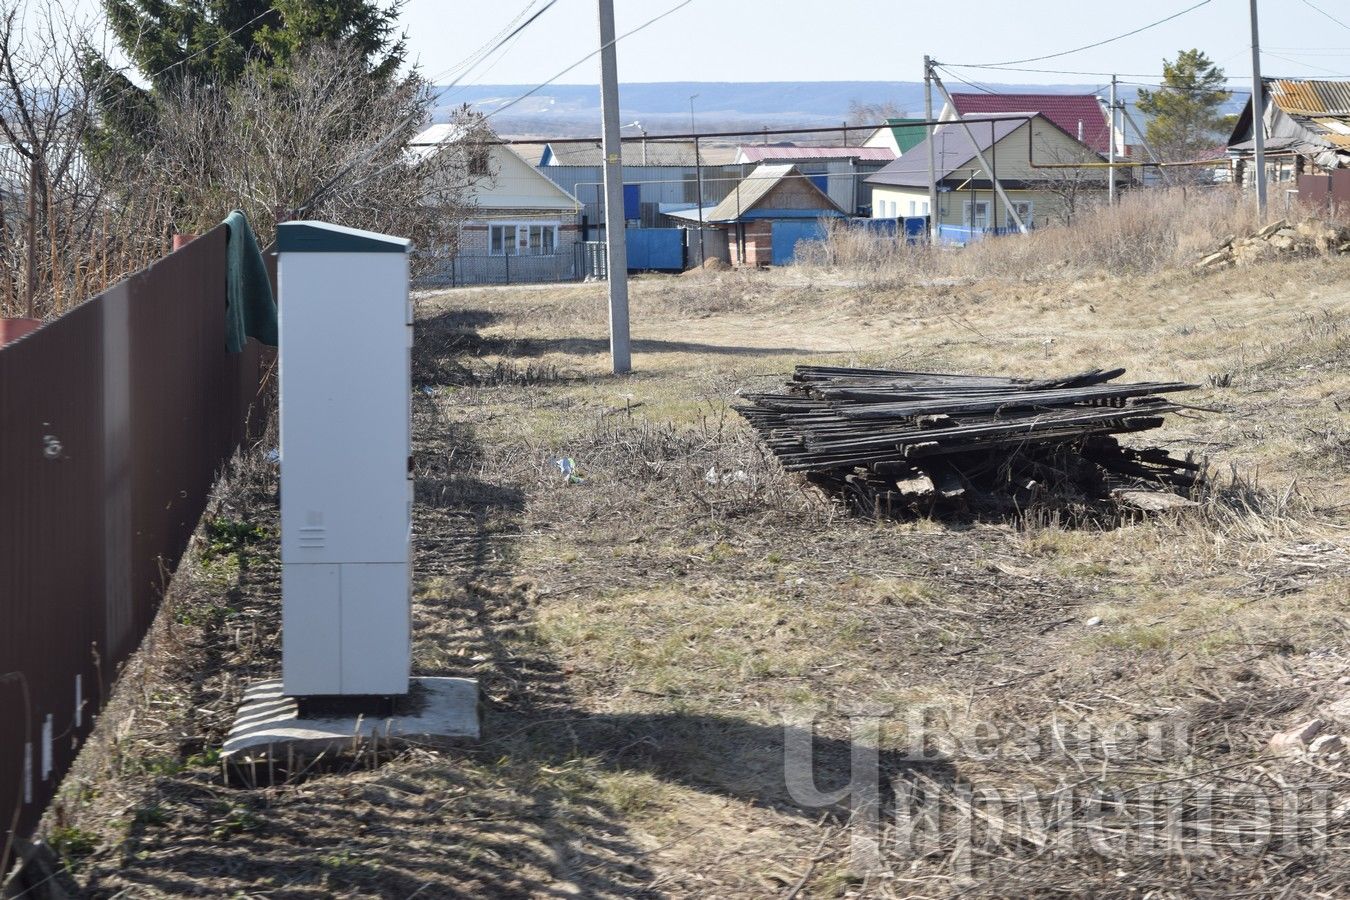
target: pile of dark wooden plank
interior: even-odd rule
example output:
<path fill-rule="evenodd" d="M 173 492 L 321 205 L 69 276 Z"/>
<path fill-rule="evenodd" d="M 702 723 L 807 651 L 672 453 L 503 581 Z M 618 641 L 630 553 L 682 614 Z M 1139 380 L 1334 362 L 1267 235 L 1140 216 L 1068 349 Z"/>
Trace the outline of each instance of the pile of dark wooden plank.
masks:
<path fill-rule="evenodd" d="M 863 509 L 877 514 L 932 511 L 937 507 L 963 505 L 1025 510 L 1040 504 L 1094 504 L 1112 501 L 1151 511 L 1185 504 L 1200 475 L 1201 466 L 1189 457 L 1179 460 L 1160 448 L 1134 449 L 1121 445 L 1113 435 L 1157 429 L 1167 413 L 1183 408 L 1165 397 L 1196 386 L 1177 382 L 1116 383 L 1125 370 L 1095 370 L 1057 378 L 1029 379 L 822 366 L 799 366 L 783 393 L 744 394 L 736 409 L 754 428 L 787 470 L 802 472 L 822 486 L 840 491 Z"/>

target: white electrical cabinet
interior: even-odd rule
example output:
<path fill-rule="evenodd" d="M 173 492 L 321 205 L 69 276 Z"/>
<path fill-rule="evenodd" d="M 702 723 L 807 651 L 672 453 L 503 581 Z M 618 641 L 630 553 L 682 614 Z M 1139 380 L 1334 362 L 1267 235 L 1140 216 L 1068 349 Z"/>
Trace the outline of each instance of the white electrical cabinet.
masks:
<path fill-rule="evenodd" d="M 279 345 L 283 639 L 283 693 L 296 697 L 406 694 L 409 688 L 411 559 L 410 384 L 411 322 L 407 240 L 318 222 L 293 222 L 278 226 Z"/>

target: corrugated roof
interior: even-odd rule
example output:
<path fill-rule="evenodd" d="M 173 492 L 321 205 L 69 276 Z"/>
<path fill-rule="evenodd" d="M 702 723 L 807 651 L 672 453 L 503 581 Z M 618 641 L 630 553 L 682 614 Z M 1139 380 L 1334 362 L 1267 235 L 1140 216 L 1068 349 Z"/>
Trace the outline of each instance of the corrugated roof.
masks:
<path fill-rule="evenodd" d="M 1287 113 L 1312 116 L 1350 116 L 1350 82 L 1324 81 L 1296 79 L 1268 79 L 1266 83 L 1274 102 Z"/>
<path fill-rule="evenodd" d="M 624 166 L 640 165 L 688 167 L 695 167 L 695 143 L 691 141 L 663 141 L 652 138 L 645 141 L 628 139 L 623 141 L 622 151 Z M 583 143 L 549 143 L 545 154 L 549 165 L 578 166 L 601 166 L 604 162 L 600 141 Z M 700 165 L 719 165 L 733 163 L 736 149 L 700 143 L 698 156 Z"/>
<path fill-rule="evenodd" d="M 509 144 L 513 151 L 532 166 L 537 166 L 547 145 L 545 142 L 521 142 Z"/>
<path fill-rule="evenodd" d="M 798 178 L 821 198 L 823 211 L 841 212 L 838 206 L 806 176 L 790 164 L 760 164 L 727 195 L 704 220 L 712 222 L 724 222 L 735 221 L 752 211 L 770 192 L 787 178 L 794 177 Z"/>
<path fill-rule="evenodd" d="M 963 116 L 1020 111 L 1031 111 L 1040 113 L 1071 136 L 1077 138 L 1079 121 L 1083 126 L 1082 142 L 1099 154 L 1107 154 L 1110 148 L 1110 132 L 1106 116 L 1096 95 L 1050 94 L 987 94 L 953 93 L 952 98 L 956 110 Z"/>
<path fill-rule="evenodd" d="M 779 160 L 852 159 L 888 162 L 896 158 L 894 153 L 887 148 L 873 147 L 791 147 L 754 145 L 739 147 L 738 159 L 754 163 Z"/>
<path fill-rule="evenodd" d="M 1265 79 L 1265 84 L 1272 100 L 1277 107 L 1304 127 L 1338 149 L 1350 149 L 1350 83 L 1320 80 L 1288 79 Z"/>
<path fill-rule="evenodd" d="M 908 118 L 888 118 L 886 122 L 891 128 L 896 144 L 899 148 L 901 155 L 924 141 L 927 131 L 926 126 L 922 124 L 925 120 Z"/>
<path fill-rule="evenodd" d="M 941 181 L 957 169 L 966 167 L 977 155 L 976 148 L 983 152 L 1021 126 L 1026 119 L 1012 118 L 993 122 L 992 134 L 988 123 L 971 124 L 976 140 L 973 144 L 963 128 L 958 125 L 945 125 L 938 128 L 934 136 L 937 180 Z M 928 153 L 925 141 L 921 143 L 867 179 L 867 183 L 907 187 L 928 187 Z M 1031 116 L 1035 113 L 1022 111 L 1018 115 Z"/>

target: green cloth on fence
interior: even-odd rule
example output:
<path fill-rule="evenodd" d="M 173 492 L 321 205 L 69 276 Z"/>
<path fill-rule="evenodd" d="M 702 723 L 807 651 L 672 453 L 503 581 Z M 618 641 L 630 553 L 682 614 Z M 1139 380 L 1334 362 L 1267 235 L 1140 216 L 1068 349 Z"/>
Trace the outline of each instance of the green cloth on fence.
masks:
<path fill-rule="evenodd" d="M 235 209 L 224 222 L 228 229 L 227 250 L 227 287 L 226 334 L 227 350 L 232 353 L 242 352 L 249 336 L 269 346 L 278 346 L 277 309 L 265 262 L 253 232 L 243 212 Z"/>

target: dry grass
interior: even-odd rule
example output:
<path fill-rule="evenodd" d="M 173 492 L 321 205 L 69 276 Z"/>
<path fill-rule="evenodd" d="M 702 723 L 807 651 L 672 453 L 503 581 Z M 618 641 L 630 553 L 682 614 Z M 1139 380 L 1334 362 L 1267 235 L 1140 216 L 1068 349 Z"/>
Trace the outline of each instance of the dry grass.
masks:
<path fill-rule="evenodd" d="M 957 252 L 950 248 L 913 245 L 851 229 L 834 227 L 824 243 L 802 245 L 801 264 L 807 268 L 857 276 L 869 287 L 895 287 L 920 279 L 981 278 L 991 272 L 1014 281 L 1051 281 L 1102 275 L 1139 275 L 1186 268 L 1230 236 L 1249 234 L 1259 224 L 1251 201 L 1225 188 L 1177 188 L 1126 193 L 1116 208 L 1093 206 L 1081 211 L 1072 227 L 1049 223 L 1016 240 L 984 240 Z"/>
<path fill-rule="evenodd" d="M 129 703 L 103 722 L 123 748 L 72 781 L 60 824 L 100 835 L 81 870 L 94 895 L 107 896 L 637 896 L 1332 896 L 1347 877 L 1343 855 L 1290 842 L 1253 854 L 1206 842 L 1190 818 L 1170 848 L 1137 841 L 1165 788 L 1189 816 L 1211 795 L 1226 828 L 1255 822 L 1261 809 L 1231 790 L 1322 789 L 1334 812 L 1350 795 L 1342 758 L 1270 759 L 1264 741 L 1350 692 L 1345 617 L 1350 608 L 1350 373 L 1350 259 L 1211 274 L 1166 270 L 1127 277 L 1079 272 L 859 288 L 860 272 L 797 270 L 637 279 L 632 290 L 636 374 L 607 376 L 602 286 L 445 292 L 420 298 L 415 400 L 417 569 L 415 667 L 424 674 L 476 675 L 484 688 L 484 742 L 459 756 L 418 749 L 370 770 L 359 763 L 266 789 L 225 785 L 202 753 L 217 744 L 239 683 L 276 665 L 272 538 L 248 548 L 248 566 L 196 567 L 174 584 L 195 599 L 175 609 L 227 609 L 174 629 L 158 679 L 124 684 Z M 805 360 L 1024 374 L 1121 364 L 1135 377 L 1196 380 L 1196 404 L 1220 410 L 1175 419 L 1158 438 L 1208 455 L 1214 479 L 1202 510 L 1110 528 L 1070 528 L 1050 522 L 866 522 L 778 470 L 727 407 L 737 388 L 776 379 Z M 803 803 L 784 775 L 801 711 L 816 710 L 815 775 L 821 790 L 847 782 L 851 757 L 875 743 L 883 777 L 877 870 L 863 870 L 849 839 L 867 835 L 867 804 Z M 271 527 L 267 481 L 245 475 L 225 494 L 224 517 Z M 1098 798 L 1027 823 L 1008 796 L 1059 784 Z M 916 792 L 943 802 L 944 817 L 918 850 L 905 848 L 905 813 Z M 934 756 L 908 760 L 918 714 L 936 726 Z M 1098 739 L 1109 730 L 1176 737 L 1149 749 Z M 1344 843 L 1345 817 L 1295 822 Z M 1006 802 L 972 807 L 968 792 L 992 786 Z M 560 478 L 558 458 L 575 459 L 581 481 Z M 1073 833 L 1081 843 L 1055 846 L 1049 836 Z M 165 758 L 152 772 L 125 761 Z"/>

